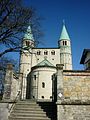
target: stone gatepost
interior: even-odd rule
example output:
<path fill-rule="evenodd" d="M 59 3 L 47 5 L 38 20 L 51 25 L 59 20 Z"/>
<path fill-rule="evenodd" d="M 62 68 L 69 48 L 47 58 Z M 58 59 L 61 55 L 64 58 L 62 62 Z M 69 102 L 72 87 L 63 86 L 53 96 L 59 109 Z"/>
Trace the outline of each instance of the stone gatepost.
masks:
<path fill-rule="evenodd" d="M 63 64 L 58 64 L 56 65 L 57 73 L 57 103 L 56 101 L 57 105 L 57 120 L 63 120 L 63 118 L 60 114 L 60 107 L 59 107 L 61 103 L 61 102 L 64 98 L 63 93 Z"/>
<path fill-rule="evenodd" d="M 6 70 L 6 72 L 4 84 L 4 89 L 3 100 L 6 101 L 10 100 L 11 91 L 11 87 L 13 75 L 13 65 L 12 64 L 8 64 Z"/>
<path fill-rule="evenodd" d="M 23 98 L 22 97 L 22 86 L 23 80 L 22 82 L 23 78 L 23 73 L 19 73 L 19 93 L 20 91 L 19 99 Z"/>
<path fill-rule="evenodd" d="M 63 97 L 63 64 L 58 64 L 56 65 L 57 73 L 57 102 L 61 101 L 61 100 Z"/>
<path fill-rule="evenodd" d="M 0 120 L 8 120 L 8 103 L 6 103 L 0 102 Z"/>

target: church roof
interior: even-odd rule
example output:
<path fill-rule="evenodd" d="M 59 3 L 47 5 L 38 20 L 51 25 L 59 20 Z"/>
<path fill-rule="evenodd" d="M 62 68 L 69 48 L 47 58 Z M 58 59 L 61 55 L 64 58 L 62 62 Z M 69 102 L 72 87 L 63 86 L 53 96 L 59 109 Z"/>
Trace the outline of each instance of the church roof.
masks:
<path fill-rule="evenodd" d="M 70 40 L 70 37 L 69 36 L 66 28 L 65 23 L 63 23 L 63 27 L 61 33 L 59 40 Z"/>
<path fill-rule="evenodd" d="M 44 60 L 36 65 L 37 66 L 45 66 L 48 67 L 46 66 L 51 67 L 56 67 L 46 59 L 44 59 Z"/>
<path fill-rule="evenodd" d="M 24 36 L 24 39 L 31 40 L 35 41 L 34 40 L 34 38 L 31 30 L 31 26 L 28 26 L 27 30 Z"/>

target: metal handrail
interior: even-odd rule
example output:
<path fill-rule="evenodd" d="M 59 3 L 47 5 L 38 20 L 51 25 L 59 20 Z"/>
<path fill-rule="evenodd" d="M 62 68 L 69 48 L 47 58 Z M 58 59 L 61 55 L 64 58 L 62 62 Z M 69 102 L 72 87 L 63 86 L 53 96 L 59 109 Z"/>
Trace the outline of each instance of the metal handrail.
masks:
<path fill-rule="evenodd" d="M 20 95 L 21 91 L 18 91 L 17 95 L 14 100 L 12 105 L 11 106 L 9 110 L 9 114 L 10 113 L 15 104 L 18 99 L 17 99 L 19 95 L 20 98 Z"/>

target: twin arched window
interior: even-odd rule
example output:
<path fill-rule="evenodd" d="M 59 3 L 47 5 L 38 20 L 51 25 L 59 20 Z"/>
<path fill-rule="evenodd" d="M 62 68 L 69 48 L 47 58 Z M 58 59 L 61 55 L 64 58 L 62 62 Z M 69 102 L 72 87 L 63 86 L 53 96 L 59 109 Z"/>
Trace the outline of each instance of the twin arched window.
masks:
<path fill-rule="evenodd" d="M 63 41 L 63 45 L 67 45 L 67 41 Z"/>
<path fill-rule="evenodd" d="M 40 55 L 41 53 L 41 51 L 37 51 L 37 55 Z"/>
<path fill-rule="evenodd" d="M 51 51 L 51 55 L 55 55 L 55 51 L 53 51 L 55 50 Z"/>
<path fill-rule="evenodd" d="M 48 55 L 48 51 L 44 51 L 44 55 Z"/>

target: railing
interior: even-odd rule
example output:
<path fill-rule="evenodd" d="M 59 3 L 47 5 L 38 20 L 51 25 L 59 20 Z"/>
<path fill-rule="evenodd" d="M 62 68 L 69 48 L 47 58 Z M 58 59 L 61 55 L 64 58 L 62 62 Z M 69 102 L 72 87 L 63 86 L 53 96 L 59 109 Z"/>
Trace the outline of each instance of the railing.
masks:
<path fill-rule="evenodd" d="M 9 112 L 10 114 L 16 102 L 20 96 L 21 91 L 18 91 L 18 92 L 13 102 L 12 103 L 12 104 L 9 110 Z"/>

